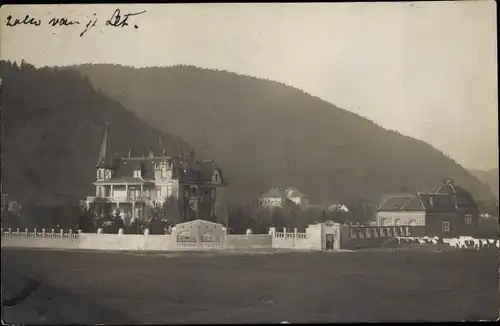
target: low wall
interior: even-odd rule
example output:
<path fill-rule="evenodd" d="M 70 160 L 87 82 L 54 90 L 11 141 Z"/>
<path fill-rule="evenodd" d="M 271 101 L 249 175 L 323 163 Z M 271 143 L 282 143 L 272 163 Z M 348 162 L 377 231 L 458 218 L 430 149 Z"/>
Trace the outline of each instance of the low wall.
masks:
<path fill-rule="evenodd" d="M 41 248 L 66 249 L 100 250 L 119 251 L 170 251 L 193 250 L 228 249 L 257 249 L 272 248 L 272 236 L 267 234 L 261 235 L 226 235 L 221 241 L 207 242 L 177 242 L 176 236 L 168 235 L 148 235 L 106 234 L 72 234 L 36 232 L 6 232 L 2 230 L 2 236 L 1 247 L 8 247 Z"/>
<path fill-rule="evenodd" d="M 95 250 L 127 251 L 158 251 L 175 250 L 175 244 L 171 235 L 126 235 L 104 234 L 81 234 L 78 240 L 78 249 Z"/>
<path fill-rule="evenodd" d="M 314 249 L 310 242 L 311 239 L 307 237 L 306 233 L 298 233 L 278 232 L 274 232 L 272 239 L 272 247 L 279 249 Z"/>
<path fill-rule="evenodd" d="M 36 248 L 42 248 L 65 249 L 79 249 L 79 242 L 78 235 L 71 237 L 66 235 L 62 237 L 56 233 L 56 236 L 36 237 L 32 233 L 27 236 L 25 234 L 17 235 L 6 235 L 2 234 L 1 247 L 13 247 Z"/>
<path fill-rule="evenodd" d="M 103 250 L 118 251 L 154 251 L 177 250 L 171 236 L 167 235 L 129 235 L 107 234 L 72 234 L 74 235 L 65 234 L 62 236 L 59 234 L 38 234 L 30 233 L 27 235 L 24 233 L 18 234 L 14 233 L 10 234 L 2 233 L 1 247 L 8 247 L 42 248 L 65 249 Z"/>
<path fill-rule="evenodd" d="M 272 248 L 273 244 L 273 240 L 271 235 L 266 234 L 262 234 L 256 235 L 251 234 L 249 235 L 227 235 L 225 241 L 225 249 L 259 249 Z"/>

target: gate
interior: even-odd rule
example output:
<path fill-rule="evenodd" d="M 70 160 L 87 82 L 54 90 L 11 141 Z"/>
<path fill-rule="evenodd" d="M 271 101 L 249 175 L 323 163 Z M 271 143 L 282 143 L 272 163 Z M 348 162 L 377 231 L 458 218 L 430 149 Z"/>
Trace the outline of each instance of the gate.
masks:
<path fill-rule="evenodd" d="M 174 235 L 176 240 L 176 248 L 182 250 L 194 250 L 217 249 L 225 249 L 224 240 L 225 242 L 226 229 L 219 224 L 202 220 L 193 221 L 182 223 L 175 226 L 172 230 L 172 235 Z"/>

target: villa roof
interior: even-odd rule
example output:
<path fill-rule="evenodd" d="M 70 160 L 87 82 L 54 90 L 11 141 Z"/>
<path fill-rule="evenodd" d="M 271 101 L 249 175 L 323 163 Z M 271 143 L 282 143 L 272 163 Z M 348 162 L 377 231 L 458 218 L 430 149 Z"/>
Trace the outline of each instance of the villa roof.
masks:
<path fill-rule="evenodd" d="M 186 157 L 167 157 L 164 150 L 161 154 L 156 153 L 153 149 L 149 150 L 144 156 L 133 157 L 133 150 L 129 150 L 129 157 L 123 157 L 115 159 L 112 154 L 110 134 L 107 125 L 106 127 L 98 161 L 98 167 L 108 168 L 113 170 L 113 178 L 97 182 L 99 183 L 141 183 L 155 179 L 155 166 L 159 163 L 166 162 L 172 166 L 172 179 L 176 179 L 180 182 L 191 182 L 199 184 L 211 183 L 212 179 L 217 171 L 220 178 L 218 181 L 221 184 L 226 184 L 219 166 L 212 160 L 200 160 L 195 158 L 194 150 Z M 141 169 L 141 178 L 134 178 L 134 170 Z"/>

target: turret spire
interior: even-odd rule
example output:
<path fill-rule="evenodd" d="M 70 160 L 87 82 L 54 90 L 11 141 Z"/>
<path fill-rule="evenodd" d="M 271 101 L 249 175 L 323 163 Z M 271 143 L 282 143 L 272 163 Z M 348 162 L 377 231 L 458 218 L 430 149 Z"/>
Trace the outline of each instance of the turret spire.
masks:
<path fill-rule="evenodd" d="M 106 125 L 102 143 L 100 152 L 97 164 L 97 167 L 102 168 L 112 168 L 114 164 L 114 159 L 112 150 L 111 141 L 108 124 L 106 122 Z"/>

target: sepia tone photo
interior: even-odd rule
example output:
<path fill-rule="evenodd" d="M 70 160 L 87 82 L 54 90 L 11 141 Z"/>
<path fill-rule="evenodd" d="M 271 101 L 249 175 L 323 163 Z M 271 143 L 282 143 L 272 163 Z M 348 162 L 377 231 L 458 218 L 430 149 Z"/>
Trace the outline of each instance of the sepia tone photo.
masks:
<path fill-rule="evenodd" d="M 86 325 L 395 322 L 497 321 L 500 310 L 497 36 L 496 2 L 482 1 L 299 3 L 255 3 L 7 5 L 0 8 L 1 204 L 1 262 L 2 322 L 8 324 Z"/>

